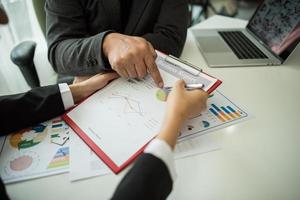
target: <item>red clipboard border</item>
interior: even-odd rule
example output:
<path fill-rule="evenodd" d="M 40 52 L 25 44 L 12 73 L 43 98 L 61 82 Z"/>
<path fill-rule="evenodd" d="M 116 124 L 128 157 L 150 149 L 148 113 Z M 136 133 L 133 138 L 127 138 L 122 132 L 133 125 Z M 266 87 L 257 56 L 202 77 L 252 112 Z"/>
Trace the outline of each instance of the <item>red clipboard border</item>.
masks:
<path fill-rule="evenodd" d="M 82 103 L 89 97 L 86 98 L 86 99 L 82 101 L 74 107 L 67 111 L 66 113 L 62 115 L 62 117 L 65 121 L 74 131 L 96 154 L 116 175 L 129 165 L 143 152 L 146 147 L 155 137 L 154 137 L 148 142 L 143 146 L 127 160 L 120 166 L 117 166 L 109 157 L 109 156 L 102 151 L 100 147 L 98 147 L 82 129 L 68 116 L 68 112 L 69 112 L 74 109 Z M 201 73 L 203 73 L 217 80 L 214 84 L 207 92 L 209 94 L 213 92 L 218 86 L 222 84 L 222 81 L 202 71 Z M 162 53 L 166 55 L 165 53 L 161 52 Z M 93 94 L 89 95 L 92 96 Z"/>
<path fill-rule="evenodd" d="M 104 163 L 116 174 L 117 174 L 120 172 L 135 160 L 143 151 L 151 140 L 155 139 L 153 138 L 143 146 L 134 154 L 126 161 L 120 166 L 118 166 L 103 152 L 90 138 L 67 114 L 66 112 L 62 117 L 65 121 L 65 122 L 69 124 L 69 125 L 80 138 L 89 146 Z"/>
<path fill-rule="evenodd" d="M 217 80 L 212 87 L 211 86 L 207 92 L 209 94 L 210 94 L 217 88 L 222 84 L 222 81 L 218 79 Z M 206 74 L 209 76 L 211 75 Z M 203 71 L 202 73 L 204 73 Z"/>

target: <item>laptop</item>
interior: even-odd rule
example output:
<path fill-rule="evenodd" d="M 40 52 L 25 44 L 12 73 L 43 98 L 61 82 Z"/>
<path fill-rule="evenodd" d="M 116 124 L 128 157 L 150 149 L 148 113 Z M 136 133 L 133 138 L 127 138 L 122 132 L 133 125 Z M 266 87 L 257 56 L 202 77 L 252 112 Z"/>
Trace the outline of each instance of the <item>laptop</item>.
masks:
<path fill-rule="evenodd" d="M 268 65 L 279 65 L 285 62 L 300 41 L 300 0 L 264 0 L 259 6 L 245 28 L 241 29 L 210 29 L 200 30 L 194 29 L 192 32 L 197 42 L 198 47 L 203 55 L 207 63 L 211 67 L 249 66 Z"/>

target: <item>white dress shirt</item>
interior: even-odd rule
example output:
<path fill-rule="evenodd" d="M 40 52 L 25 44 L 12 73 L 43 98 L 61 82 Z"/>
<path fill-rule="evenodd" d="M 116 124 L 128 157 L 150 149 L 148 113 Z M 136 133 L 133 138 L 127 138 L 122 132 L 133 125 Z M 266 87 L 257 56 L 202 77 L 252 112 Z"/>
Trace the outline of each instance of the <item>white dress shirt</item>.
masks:
<path fill-rule="evenodd" d="M 70 89 L 68 85 L 69 84 L 64 83 L 60 83 L 62 84 L 59 84 L 59 88 L 61 95 L 61 96 L 65 110 L 69 110 L 68 109 L 74 106 L 74 102 L 72 94 Z"/>

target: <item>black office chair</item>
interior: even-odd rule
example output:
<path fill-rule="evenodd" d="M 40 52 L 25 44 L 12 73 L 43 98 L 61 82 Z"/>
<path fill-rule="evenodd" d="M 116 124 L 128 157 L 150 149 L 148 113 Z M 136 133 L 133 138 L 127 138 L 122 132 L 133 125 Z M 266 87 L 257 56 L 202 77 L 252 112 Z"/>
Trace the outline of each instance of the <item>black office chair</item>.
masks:
<path fill-rule="evenodd" d="M 28 85 L 32 88 L 38 87 L 40 86 L 40 82 L 38 76 L 33 60 L 34 60 L 34 55 L 36 47 L 36 43 L 32 41 L 26 41 L 19 44 L 15 47 L 13 49 L 10 56 L 13 63 L 18 66 L 26 81 Z"/>
<path fill-rule="evenodd" d="M 34 58 L 36 47 L 36 43 L 32 41 L 24 41 L 19 44 L 15 47 L 13 49 L 11 52 L 11 59 L 14 64 L 18 66 L 24 77 L 26 81 L 31 88 L 38 87 L 40 86 L 40 81 L 37 73 L 35 64 L 34 63 Z M 43 34 L 46 35 L 46 14 L 44 10 L 45 2 L 45 0 L 32 0 L 33 5 L 37 19 Z M 69 84 L 73 82 L 73 77 L 71 76 L 62 76 L 58 75 L 58 77 L 57 82 L 61 83 L 62 82 L 68 83 Z"/>
<path fill-rule="evenodd" d="M 40 85 L 36 70 L 33 64 L 33 58 L 36 45 L 34 42 L 27 41 L 29 42 L 24 42 L 15 47 L 13 51 L 11 53 L 11 59 L 20 69 L 26 81 L 30 87 L 36 87 Z M 0 24 L 7 24 L 9 21 L 5 11 L 0 4 Z"/>
<path fill-rule="evenodd" d="M 40 86 L 40 83 L 34 62 L 34 56 L 36 48 L 36 42 L 30 41 L 24 41 L 19 44 L 13 48 L 13 49 L 10 56 L 13 63 L 18 66 L 24 77 L 26 81 L 31 88 L 38 87 Z M 45 23 L 46 18 L 45 14 L 44 9 L 45 0 L 32 0 L 33 6 L 40 26 L 44 35 L 45 35 L 45 28 L 46 30 Z"/>

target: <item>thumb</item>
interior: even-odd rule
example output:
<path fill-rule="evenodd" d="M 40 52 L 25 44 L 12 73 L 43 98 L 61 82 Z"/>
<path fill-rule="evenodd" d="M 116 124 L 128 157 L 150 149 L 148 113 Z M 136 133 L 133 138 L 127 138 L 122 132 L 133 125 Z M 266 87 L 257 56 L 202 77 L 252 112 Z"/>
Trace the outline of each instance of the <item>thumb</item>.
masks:
<path fill-rule="evenodd" d="M 177 89 L 184 89 L 185 85 L 185 81 L 183 80 L 180 80 L 176 81 L 174 88 L 175 87 Z"/>

